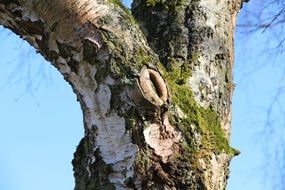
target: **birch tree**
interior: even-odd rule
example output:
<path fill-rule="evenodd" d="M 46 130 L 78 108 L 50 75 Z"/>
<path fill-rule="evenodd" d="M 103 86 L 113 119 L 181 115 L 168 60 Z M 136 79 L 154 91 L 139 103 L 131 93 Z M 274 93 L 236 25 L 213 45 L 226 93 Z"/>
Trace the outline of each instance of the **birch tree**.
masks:
<path fill-rule="evenodd" d="M 62 74 L 64 78 L 72 87 L 82 108 L 85 134 L 78 146 L 72 162 L 74 168 L 75 190 L 114 189 L 135 189 L 139 190 L 156 189 L 209 189 L 225 189 L 229 171 L 229 161 L 239 152 L 229 146 L 229 140 L 231 121 L 231 100 L 233 88 L 232 78 L 233 56 L 233 38 L 236 16 L 242 4 L 242 0 L 134 0 L 131 12 L 117 0 L 0 0 L 0 24 L 17 34 L 31 45 Z"/>

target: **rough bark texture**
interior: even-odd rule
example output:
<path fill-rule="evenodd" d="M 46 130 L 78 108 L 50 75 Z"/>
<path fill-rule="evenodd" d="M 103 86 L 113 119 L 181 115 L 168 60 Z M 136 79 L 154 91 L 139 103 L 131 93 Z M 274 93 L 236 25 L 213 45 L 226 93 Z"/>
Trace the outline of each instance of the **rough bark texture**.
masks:
<path fill-rule="evenodd" d="M 132 7 L 133 15 L 116 0 L 48 0 L 0 0 L 0 24 L 10 29 L 26 40 L 61 72 L 65 79 L 70 83 L 80 102 L 84 117 L 85 135 L 78 146 L 73 161 L 76 190 L 113 189 L 210 189 L 224 189 L 229 172 L 228 168 L 230 160 L 237 152 L 229 146 L 228 140 L 230 128 L 231 112 L 233 49 L 233 32 L 236 13 L 241 5 L 241 1 L 231 0 L 224 1 L 216 0 L 135 0 Z"/>

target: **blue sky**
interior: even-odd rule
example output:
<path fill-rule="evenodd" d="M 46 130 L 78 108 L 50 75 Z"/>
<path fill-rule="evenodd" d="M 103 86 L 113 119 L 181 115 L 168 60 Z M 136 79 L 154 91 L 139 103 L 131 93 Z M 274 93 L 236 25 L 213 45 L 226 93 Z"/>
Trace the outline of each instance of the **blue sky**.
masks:
<path fill-rule="evenodd" d="M 0 29 L 0 36 L 0 103 L 1 107 L 0 112 L 0 190 L 69 190 L 73 188 L 74 184 L 71 162 L 75 149 L 83 134 L 82 114 L 75 96 L 70 87 L 50 64 L 45 62 L 31 47 L 6 30 Z M 272 190 L 272 181 L 270 176 L 274 178 L 274 174 L 268 173 L 269 177 L 264 180 L 264 165 L 268 165 L 268 156 L 264 150 L 271 147 L 265 143 L 267 139 L 263 136 L 266 111 L 276 93 L 275 89 L 283 83 L 284 68 L 282 64 L 282 57 L 270 56 L 262 51 L 265 46 L 275 41 L 268 41 L 268 35 L 259 33 L 247 38 L 240 35 L 236 35 L 236 49 L 234 75 L 236 86 L 233 101 L 233 120 L 231 144 L 242 152 L 240 156 L 233 159 L 231 166 L 231 174 L 227 190 Z M 271 141 L 280 139 L 279 134 L 283 134 L 279 111 L 274 110 L 274 131 Z"/>
<path fill-rule="evenodd" d="M 269 165 L 269 158 L 266 154 L 265 149 L 268 145 L 264 142 L 266 139 L 265 128 L 270 126 L 265 126 L 266 120 L 267 109 L 272 101 L 275 94 L 275 89 L 281 85 L 281 81 L 284 70 L 277 64 L 282 64 L 282 60 L 276 60 L 275 65 L 273 61 L 268 63 L 266 55 L 259 55 L 262 50 L 262 43 L 266 43 L 262 34 L 256 34 L 251 39 L 246 42 L 242 40 L 236 43 L 236 59 L 234 72 L 236 88 L 235 89 L 233 99 L 233 117 L 231 141 L 232 146 L 237 148 L 242 152 L 239 156 L 234 158 L 231 164 L 231 172 L 228 189 L 231 190 L 272 190 L 273 184 L 269 174 L 265 179 L 264 177 L 264 173 Z M 262 64 L 262 67 L 258 68 L 258 64 Z M 251 52 L 248 54 L 243 52 Z M 275 123 L 273 127 L 277 127 Z M 279 117 L 277 117 L 278 122 Z"/>
<path fill-rule="evenodd" d="M 285 92 L 284 94 L 285 75 L 284 54 L 280 54 L 276 50 L 272 50 L 280 41 L 278 34 L 279 27 L 264 31 L 260 31 L 250 35 L 244 35 L 244 28 L 238 28 L 235 38 L 235 52 L 234 81 L 236 85 L 233 98 L 233 118 L 231 142 L 232 146 L 241 150 L 241 155 L 233 159 L 231 166 L 231 173 L 228 188 L 230 190 L 273 190 L 280 179 L 283 185 L 285 180 L 281 178 L 278 171 L 284 171 L 284 156 L 284 125 L 284 118 Z M 253 0 L 244 8 L 255 12 L 258 0 Z M 239 16 L 238 23 L 242 21 L 246 16 L 245 10 L 242 10 Z"/>
<path fill-rule="evenodd" d="M 75 149 L 80 140 L 83 136 L 82 114 L 74 93 L 57 70 L 44 61 L 39 54 L 35 54 L 33 49 L 27 44 L 20 41 L 17 36 L 11 34 L 7 31 L 1 31 L 0 36 L 1 67 L 0 72 L 0 153 L 0 190 L 68 190 L 73 189 L 74 183 L 71 162 Z M 30 79 L 34 80 L 30 85 Z"/>

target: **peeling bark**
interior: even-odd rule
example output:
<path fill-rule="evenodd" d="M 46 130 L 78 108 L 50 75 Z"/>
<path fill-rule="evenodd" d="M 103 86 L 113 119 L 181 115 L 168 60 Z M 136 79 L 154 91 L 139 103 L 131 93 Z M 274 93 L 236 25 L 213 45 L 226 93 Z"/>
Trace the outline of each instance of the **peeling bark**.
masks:
<path fill-rule="evenodd" d="M 172 1 L 148 0 L 135 0 L 132 9 L 134 17 L 119 2 L 110 0 L 64 0 L 60 1 L 24 0 L 0 1 L 0 24 L 10 29 L 28 42 L 53 65 L 57 68 L 64 78 L 72 87 L 82 108 L 85 134 L 75 152 L 73 161 L 76 190 L 115 189 L 224 189 L 229 173 L 228 168 L 230 160 L 237 152 L 229 146 L 228 140 L 230 131 L 231 111 L 233 48 L 233 35 L 236 13 L 241 5 L 241 1 L 233 0 L 222 1 L 216 0 L 184 0 Z"/>

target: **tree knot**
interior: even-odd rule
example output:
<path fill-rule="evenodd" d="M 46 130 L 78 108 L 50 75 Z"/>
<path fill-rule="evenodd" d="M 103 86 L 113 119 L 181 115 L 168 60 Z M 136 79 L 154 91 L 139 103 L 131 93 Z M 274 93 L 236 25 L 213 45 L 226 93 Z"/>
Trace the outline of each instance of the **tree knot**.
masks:
<path fill-rule="evenodd" d="M 166 102 L 168 98 L 168 93 L 167 86 L 165 82 L 159 72 L 158 72 L 153 69 L 149 69 L 145 67 L 144 66 L 141 72 L 138 81 L 138 85 L 140 92 L 144 98 L 145 99 L 147 100 L 152 104 L 156 106 L 161 106 L 166 103 Z"/>

